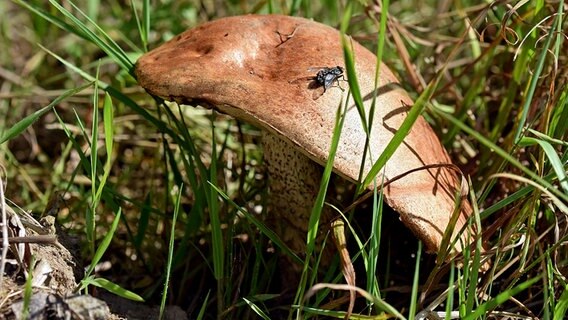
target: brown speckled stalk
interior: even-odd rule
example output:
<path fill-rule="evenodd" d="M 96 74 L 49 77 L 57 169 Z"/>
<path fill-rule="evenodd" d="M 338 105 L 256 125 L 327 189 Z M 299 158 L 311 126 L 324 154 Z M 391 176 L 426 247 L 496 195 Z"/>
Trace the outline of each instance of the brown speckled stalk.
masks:
<path fill-rule="evenodd" d="M 293 251 L 300 254 L 304 251 L 309 217 L 319 189 L 322 167 L 310 160 L 303 154 L 294 148 L 288 143 L 271 134 L 264 134 L 262 143 L 264 150 L 264 159 L 266 163 L 269 176 L 269 189 L 270 195 L 269 204 L 269 217 L 266 218 L 272 228 Z"/>
<path fill-rule="evenodd" d="M 306 241 L 309 220 L 319 189 L 323 168 L 295 148 L 289 143 L 272 134 L 264 132 L 262 143 L 264 154 L 264 160 L 266 164 L 269 177 L 269 184 L 268 215 L 265 219 L 267 224 L 286 244 L 289 248 L 301 258 L 305 258 Z M 291 282 L 296 281 L 302 267 L 294 263 L 292 259 L 286 258 L 281 264 L 281 271 L 285 280 Z M 319 236 L 317 245 L 321 246 L 321 240 L 329 228 L 329 223 L 332 218 L 329 206 L 324 206 L 320 218 Z M 331 257 L 329 248 L 323 254 L 322 265 L 328 265 Z"/>

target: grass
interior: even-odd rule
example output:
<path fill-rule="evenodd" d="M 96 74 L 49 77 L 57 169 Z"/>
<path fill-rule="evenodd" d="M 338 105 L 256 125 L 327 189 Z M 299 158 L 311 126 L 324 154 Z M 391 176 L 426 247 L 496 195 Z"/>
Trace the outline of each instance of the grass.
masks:
<path fill-rule="evenodd" d="M 344 316 L 348 304 L 336 301 L 343 294 L 330 285 L 314 292 L 308 290 L 318 282 L 344 283 L 337 260 L 328 270 L 319 270 L 313 246 L 305 259 L 295 258 L 304 266 L 304 276 L 293 306 L 282 305 L 277 252 L 286 252 L 285 246 L 262 222 L 267 190 L 257 129 L 224 116 L 201 109 L 181 107 L 153 99 L 136 85 L 132 68 L 138 56 L 192 26 L 222 16 L 250 13 L 294 13 L 337 27 L 368 47 L 398 75 L 415 101 L 406 123 L 372 170 L 378 173 L 419 114 L 427 118 L 456 163 L 470 179 L 470 198 L 475 208 L 475 223 L 483 228 L 483 244 L 493 264 L 485 274 L 477 273 L 481 257 L 472 254 L 463 268 L 422 253 L 419 244 L 382 203 L 382 194 L 375 193 L 367 216 L 370 221 L 351 221 L 347 226 L 349 247 L 361 291 L 352 319 L 381 319 L 393 314 L 412 319 L 422 310 L 471 319 L 484 319 L 490 315 L 550 319 L 564 319 L 568 303 L 567 263 L 568 165 L 568 102 L 565 7 L 542 1 L 482 4 L 471 1 L 381 1 L 382 9 L 372 5 L 365 10 L 359 2 L 314 1 L 183 2 L 165 1 L 158 7 L 148 1 L 116 2 L 67 2 L 17 1 L 0 3 L 0 27 L 0 41 L 5 49 L 0 54 L 0 163 L 5 168 L 6 196 L 27 210 L 42 212 L 52 192 L 64 191 L 66 207 L 57 220 L 82 240 L 81 254 L 84 264 L 90 266 L 81 287 L 99 286 L 134 299 L 143 298 L 148 305 L 173 304 L 181 306 L 193 318 L 262 318 Z M 330 161 L 312 217 L 323 209 Z M 354 79 L 349 42 L 344 43 L 348 79 Z M 349 84 L 355 104 L 361 104 L 356 81 Z M 113 267 L 95 275 L 94 266 L 105 260 Z M 311 245 L 319 226 L 316 218 L 310 224 Z M 364 185 L 384 183 L 362 175 Z M 305 301 L 306 292 L 315 295 Z"/>

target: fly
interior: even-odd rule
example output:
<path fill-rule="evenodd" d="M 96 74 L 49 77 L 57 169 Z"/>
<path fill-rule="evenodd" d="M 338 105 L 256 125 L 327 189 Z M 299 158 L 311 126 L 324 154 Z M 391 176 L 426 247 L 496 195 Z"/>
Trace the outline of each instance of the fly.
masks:
<path fill-rule="evenodd" d="M 312 97 L 315 101 L 326 92 L 330 88 L 335 86 L 340 88 L 343 92 L 345 90 L 339 85 L 338 80 L 347 81 L 344 76 L 344 69 L 339 66 L 334 67 L 323 67 L 309 68 L 309 71 L 318 70 L 317 74 L 314 76 L 300 78 L 290 82 L 290 83 L 294 83 L 300 80 L 311 80 L 310 84 L 308 85 L 308 89 L 314 89 L 314 94 L 313 92 Z"/>

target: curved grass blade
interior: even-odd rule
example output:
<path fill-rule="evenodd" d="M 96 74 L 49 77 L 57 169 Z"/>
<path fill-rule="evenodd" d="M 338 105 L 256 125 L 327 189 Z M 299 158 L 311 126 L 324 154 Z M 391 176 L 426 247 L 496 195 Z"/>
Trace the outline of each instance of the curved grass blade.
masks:
<path fill-rule="evenodd" d="M 107 232 L 101 243 L 99 245 L 92 260 L 86 273 L 87 277 L 92 274 L 94 270 L 96 265 L 98 264 L 111 242 L 118 225 L 122 211 L 120 207 L 116 215 L 110 228 Z"/>
<path fill-rule="evenodd" d="M 506 290 L 499 294 L 494 298 L 482 304 L 475 310 L 470 314 L 467 315 L 462 319 L 467 320 L 471 320 L 478 319 L 484 316 L 489 314 L 491 311 L 511 298 L 521 292 L 535 284 L 535 283 L 541 279 L 542 275 L 526 281 L 511 289 Z"/>
<path fill-rule="evenodd" d="M 545 179 L 544 179 L 523 165 L 503 149 L 496 145 L 476 131 L 449 114 L 436 110 L 436 113 L 447 120 L 466 133 L 477 140 L 486 147 L 492 150 L 506 161 L 519 169 L 537 183 L 566 202 L 568 202 L 568 195 L 562 192 Z"/>
<path fill-rule="evenodd" d="M 383 152 L 375 162 L 360 186 L 358 191 L 365 190 L 373 181 L 375 177 L 394 153 L 403 141 L 406 136 L 410 131 L 415 121 L 419 118 L 435 91 L 439 82 L 442 73 L 438 73 L 438 75 L 426 88 L 410 109 L 405 119 L 385 148 Z"/>
<path fill-rule="evenodd" d="M 181 196 L 184 189 L 183 185 L 181 185 L 178 190 L 179 190 L 174 206 L 174 211 L 171 223 L 170 236 L 168 247 L 168 253 L 166 265 L 166 273 L 164 281 L 164 290 L 162 293 L 159 315 L 159 319 L 163 319 L 164 313 L 165 315 L 166 298 L 168 295 L 169 284 L 171 273 L 173 257 L 175 234 L 175 230 L 181 202 Z"/>
<path fill-rule="evenodd" d="M 522 109 L 521 118 L 519 122 L 516 130 L 514 139 L 515 143 L 519 142 L 523 133 L 524 133 L 525 125 L 529 111 L 533 102 L 533 98 L 534 94 L 537 89 L 537 85 L 540 79 L 544 66 L 547 57 L 549 53 L 548 50 L 552 42 L 554 32 L 551 32 L 547 35 L 544 46 L 540 48 L 541 52 L 539 58 L 537 62 L 536 68 L 533 73 Z M 557 14 L 553 23 L 552 29 L 555 29 L 557 25 L 559 20 L 559 16 Z"/>
<path fill-rule="evenodd" d="M 71 89 L 66 91 L 60 96 L 54 100 L 47 106 L 40 109 L 16 123 L 16 124 L 4 132 L 4 134 L 0 138 L 0 144 L 1 144 L 19 135 L 24 131 L 42 116 L 64 100 L 69 97 L 72 96 L 90 86 L 94 83 L 90 82 L 86 84 L 77 88 Z"/>
<path fill-rule="evenodd" d="M 538 144 L 542 148 L 546 155 L 551 165 L 559 180 L 560 184 L 564 191 L 564 192 L 568 194 L 568 179 L 566 174 L 566 170 L 563 165 L 561 160 L 556 151 L 552 145 L 546 141 L 529 137 L 524 137 L 521 141 L 521 145 L 531 145 Z"/>
<path fill-rule="evenodd" d="M 140 302 L 144 302 L 143 298 L 137 294 L 133 292 L 123 288 L 116 284 L 104 278 L 98 278 L 90 277 L 84 280 L 85 284 L 92 285 L 98 287 L 103 288 L 108 291 L 121 297 L 131 300 Z"/>

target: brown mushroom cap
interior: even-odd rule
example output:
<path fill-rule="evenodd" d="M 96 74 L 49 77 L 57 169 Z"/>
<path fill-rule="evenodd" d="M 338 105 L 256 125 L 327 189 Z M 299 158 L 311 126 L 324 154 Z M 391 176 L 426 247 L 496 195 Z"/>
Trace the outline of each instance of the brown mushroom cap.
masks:
<path fill-rule="evenodd" d="M 308 71 L 314 67 L 344 66 L 339 32 L 331 27 L 302 18 L 274 15 L 248 15 L 219 19 L 184 32 L 158 48 L 142 56 L 137 62 L 136 73 L 140 85 L 153 94 L 182 103 L 202 104 L 251 123 L 291 143 L 317 163 L 323 164 L 327 161 L 337 109 L 345 95 L 339 88 L 330 88 L 315 101 L 308 81 L 294 81 L 300 78 L 314 76 L 317 71 Z M 417 170 L 389 184 L 385 191 L 386 202 L 401 215 L 402 220 L 425 244 L 429 251 L 437 251 L 455 205 L 454 194 L 460 187 L 460 180 L 452 169 L 441 167 L 424 170 Z M 389 69 L 381 65 L 378 94 L 371 136 L 370 152 L 365 162 L 364 173 L 368 172 L 407 115 L 407 110 L 413 103 Z M 384 168 L 385 182 L 411 170 L 434 164 L 451 164 L 450 159 L 434 133 L 424 119 L 420 118 Z M 353 182 L 358 179 L 366 138 L 358 112 L 354 106 L 349 106 L 334 164 L 334 172 Z M 375 55 L 353 40 L 357 74 L 368 115 L 372 98 L 376 60 Z M 471 212 L 470 204 L 463 200 L 461 215 L 455 227 L 455 233 L 462 227 Z"/>

